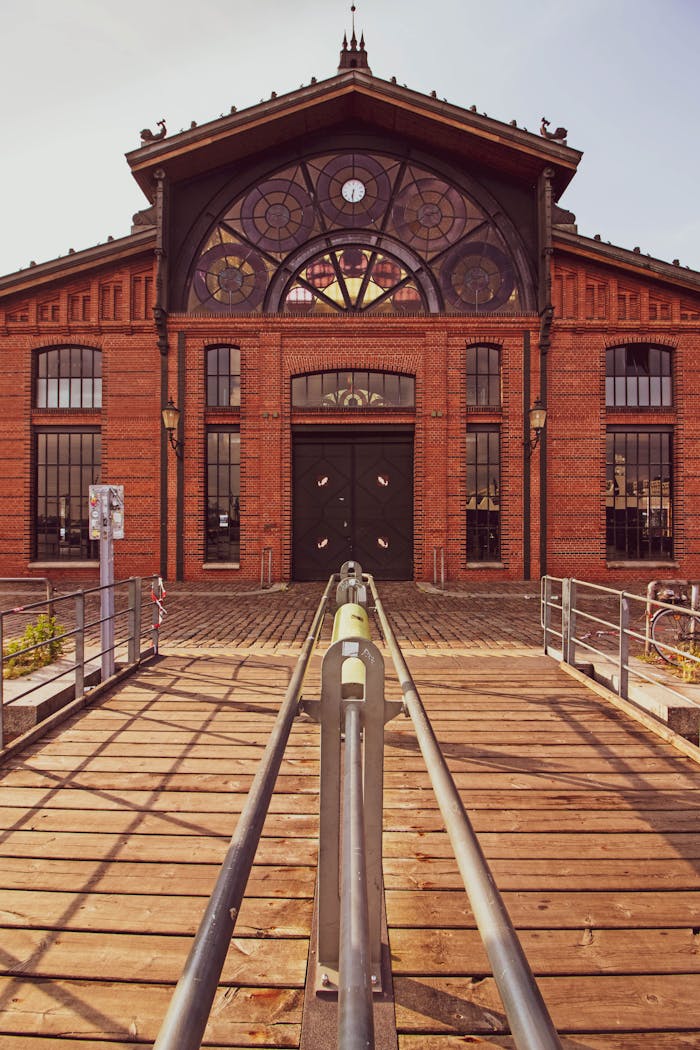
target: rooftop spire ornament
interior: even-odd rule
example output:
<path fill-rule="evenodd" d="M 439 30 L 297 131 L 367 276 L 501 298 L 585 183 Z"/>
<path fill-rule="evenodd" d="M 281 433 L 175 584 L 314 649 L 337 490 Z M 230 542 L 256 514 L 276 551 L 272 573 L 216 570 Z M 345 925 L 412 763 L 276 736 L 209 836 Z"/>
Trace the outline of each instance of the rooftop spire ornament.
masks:
<path fill-rule="evenodd" d="M 340 73 L 353 69 L 361 70 L 371 75 L 371 71 L 369 67 L 365 47 L 364 34 L 362 33 L 358 47 L 355 24 L 355 17 L 356 5 L 351 4 L 352 32 L 349 46 L 347 39 L 347 33 L 344 34 L 338 71 Z"/>

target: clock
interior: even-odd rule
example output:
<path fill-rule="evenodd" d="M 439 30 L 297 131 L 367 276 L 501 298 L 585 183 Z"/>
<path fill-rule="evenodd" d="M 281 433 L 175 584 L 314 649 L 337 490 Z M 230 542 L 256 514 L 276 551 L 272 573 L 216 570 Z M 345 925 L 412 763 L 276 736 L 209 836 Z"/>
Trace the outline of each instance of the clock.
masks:
<path fill-rule="evenodd" d="M 345 200 L 350 203 L 359 203 L 364 197 L 366 192 L 366 188 L 363 182 L 357 178 L 349 178 L 343 184 L 341 190 L 342 195 Z"/>

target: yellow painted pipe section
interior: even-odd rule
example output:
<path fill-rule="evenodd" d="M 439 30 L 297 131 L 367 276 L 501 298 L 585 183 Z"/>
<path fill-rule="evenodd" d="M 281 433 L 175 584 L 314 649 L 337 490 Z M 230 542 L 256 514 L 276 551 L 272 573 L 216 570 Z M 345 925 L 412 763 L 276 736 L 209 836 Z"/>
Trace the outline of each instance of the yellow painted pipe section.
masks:
<path fill-rule="evenodd" d="M 366 610 L 358 604 L 347 603 L 339 607 L 335 615 L 332 636 L 332 643 L 350 638 L 370 638 L 369 620 Z M 342 662 L 341 673 L 341 695 L 343 699 L 363 699 L 366 681 L 366 669 L 362 660 L 356 656 L 349 656 Z"/>
<path fill-rule="evenodd" d="M 370 639 L 369 619 L 366 610 L 358 604 L 347 603 L 340 606 L 335 615 L 332 636 L 332 643 L 346 638 L 361 637 L 365 639 Z"/>

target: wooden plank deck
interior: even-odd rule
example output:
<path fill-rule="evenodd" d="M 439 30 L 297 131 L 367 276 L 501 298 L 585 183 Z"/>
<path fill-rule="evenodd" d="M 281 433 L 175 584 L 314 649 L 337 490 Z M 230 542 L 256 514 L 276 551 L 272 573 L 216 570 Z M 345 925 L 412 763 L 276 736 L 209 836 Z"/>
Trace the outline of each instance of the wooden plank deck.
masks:
<path fill-rule="evenodd" d="M 29 749 L 5 758 L 0 783 L 0 1044 L 4 1050 L 118 1050 L 153 1043 L 266 742 L 295 657 L 248 651 L 168 655 Z M 591 692 L 534 650 L 508 654 L 423 651 L 412 660 L 417 683 L 566 1050 L 626 1050 L 700 1047 L 700 765 Z M 384 876 L 400 1050 L 455 1050 L 468 1045 L 512 1047 L 502 1009 L 409 721 L 399 717 L 386 726 Z M 317 853 L 318 729 L 301 720 L 294 727 L 204 1043 L 210 1047 L 296 1047 L 299 1043 Z"/>

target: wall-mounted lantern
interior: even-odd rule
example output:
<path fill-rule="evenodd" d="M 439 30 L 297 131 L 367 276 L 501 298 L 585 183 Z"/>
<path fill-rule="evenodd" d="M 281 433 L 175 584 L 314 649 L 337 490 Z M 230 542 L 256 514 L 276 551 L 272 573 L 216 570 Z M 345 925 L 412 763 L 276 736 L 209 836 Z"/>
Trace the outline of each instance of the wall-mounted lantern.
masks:
<path fill-rule="evenodd" d="M 183 442 L 177 439 L 174 435 L 179 423 L 181 413 L 180 409 L 176 406 L 170 397 L 167 404 L 162 410 L 162 418 L 164 427 L 168 435 L 169 441 L 178 458 L 182 459 L 182 452 Z"/>
<path fill-rule="evenodd" d="M 546 421 L 547 411 L 538 397 L 529 411 L 529 424 L 534 436 L 524 443 L 528 456 L 532 454 L 539 443 Z"/>

